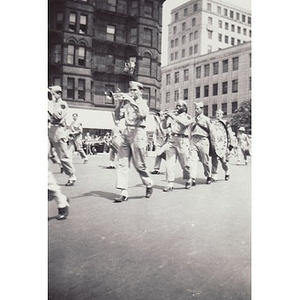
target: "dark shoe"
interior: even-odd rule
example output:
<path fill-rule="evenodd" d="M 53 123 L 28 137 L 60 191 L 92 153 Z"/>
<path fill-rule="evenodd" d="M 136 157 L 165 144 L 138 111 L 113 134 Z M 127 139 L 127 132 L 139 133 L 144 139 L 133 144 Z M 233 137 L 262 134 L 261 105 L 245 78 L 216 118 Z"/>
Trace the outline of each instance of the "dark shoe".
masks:
<path fill-rule="evenodd" d="M 217 180 L 213 178 L 211 178 L 211 183 L 217 182 Z"/>
<path fill-rule="evenodd" d="M 229 175 L 225 175 L 225 181 L 228 181 L 230 176 Z"/>
<path fill-rule="evenodd" d="M 161 174 L 160 171 L 156 170 L 155 170 L 150 173 L 152 174 Z"/>
<path fill-rule="evenodd" d="M 194 179 L 192 179 L 192 186 L 196 186 L 196 180 Z"/>
<path fill-rule="evenodd" d="M 62 174 L 64 171 L 63 167 L 60 168 L 60 173 Z"/>
<path fill-rule="evenodd" d="M 84 164 L 87 164 L 88 163 L 88 159 L 84 159 Z"/>
<path fill-rule="evenodd" d="M 173 186 L 166 186 L 163 190 L 163 192 L 166 192 L 173 191 Z"/>
<path fill-rule="evenodd" d="M 146 187 L 146 198 L 150 198 L 153 192 L 153 187 L 152 186 L 150 187 Z"/>
<path fill-rule="evenodd" d="M 68 181 L 65 186 L 73 186 L 75 182 L 75 180 L 68 180 Z"/>
<path fill-rule="evenodd" d="M 115 202 L 119 202 L 128 201 L 128 196 L 120 195 L 119 197 L 115 198 L 114 199 Z"/>
<path fill-rule="evenodd" d="M 190 189 L 191 187 L 191 182 L 187 181 L 185 185 L 185 189 Z"/>
<path fill-rule="evenodd" d="M 56 218 L 58 220 L 62 220 L 66 219 L 69 213 L 69 207 L 67 206 L 63 208 L 58 208 L 58 214 Z"/>
<path fill-rule="evenodd" d="M 211 184 L 212 180 L 212 178 L 211 177 L 207 177 L 206 184 Z"/>

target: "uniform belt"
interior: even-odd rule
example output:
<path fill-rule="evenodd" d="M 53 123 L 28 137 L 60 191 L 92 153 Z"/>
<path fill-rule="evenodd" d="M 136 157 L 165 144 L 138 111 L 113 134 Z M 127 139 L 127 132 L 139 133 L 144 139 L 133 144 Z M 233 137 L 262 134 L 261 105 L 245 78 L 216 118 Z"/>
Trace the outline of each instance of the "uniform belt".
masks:
<path fill-rule="evenodd" d="M 177 137 L 188 138 L 188 135 L 173 133 L 170 135 Z"/>
<path fill-rule="evenodd" d="M 144 128 L 147 126 L 137 125 L 125 125 L 128 127 L 133 127 Z"/>
<path fill-rule="evenodd" d="M 51 123 L 52 126 L 64 127 L 64 125 L 63 124 L 55 123 Z"/>
<path fill-rule="evenodd" d="M 201 135 L 199 134 L 194 134 L 193 133 L 192 138 L 207 138 L 209 137 Z"/>

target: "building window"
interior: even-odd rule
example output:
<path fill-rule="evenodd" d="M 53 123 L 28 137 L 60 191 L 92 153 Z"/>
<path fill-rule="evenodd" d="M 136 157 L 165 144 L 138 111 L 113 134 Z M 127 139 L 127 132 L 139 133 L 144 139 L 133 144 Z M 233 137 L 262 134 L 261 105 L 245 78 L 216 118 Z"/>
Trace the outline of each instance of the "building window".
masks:
<path fill-rule="evenodd" d="M 169 103 L 170 101 L 170 92 L 166 92 L 166 103 Z"/>
<path fill-rule="evenodd" d="M 186 69 L 184 71 L 184 81 L 188 81 L 189 79 L 189 71 L 190 70 Z"/>
<path fill-rule="evenodd" d="M 184 89 L 184 100 L 188 100 L 188 89 Z"/>
<path fill-rule="evenodd" d="M 210 30 L 206 31 L 208 32 L 208 39 L 212 39 L 212 31 Z"/>
<path fill-rule="evenodd" d="M 218 83 L 214 83 L 216 84 L 213 84 L 213 96 L 219 95 L 218 94 Z"/>
<path fill-rule="evenodd" d="M 80 15 L 80 24 L 79 33 L 82 34 L 86 34 L 87 32 L 87 15 Z"/>
<path fill-rule="evenodd" d="M 175 47 L 178 46 L 178 38 L 176 38 L 175 41 Z"/>
<path fill-rule="evenodd" d="M 231 31 L 234 32 L 235 32 L 235 25 L 232 24 L 231 27 Z"/>
<path fill-rule="evenodd" d="M 189 41 L 192 41 L 193 39 L 193 35 L 192 31 L 189 35 Z"/>
<path fill-rule="evenodd" d="M 197 3 L 193 5 L 193 10 L 195 13 L 198 9 L 198 4 Z"/>
<path fill-rule="evenodd" d="M 251 25 L 251 18 L 252 17 L 248 16 L 248 24 Z"/>
<path fill-rule="evenodd" d="M 147 87 L 148 88 L 144 87 L 144 89 L 143 93 L 142 98 L 148 101 L 148 105 L 151 97 L 151 89 Z"/>
<path fill-rule="evenodd" d="M 242 15 L 242 22 L 246 22 L 246 16 L 244 15 Z"/>
<path fill-rule="evenodd" d="M 216 114 L 217 108 L 217 104 L 213 104 L 212 107 L 212 115 L 215 116 Z"/>
<path fill-rule="evenodd" d="M 145 1 L 144 12 L 144 16 L 152 19 L 153 17 L 153 2 L 147 1 Z"/>
<path fill-rule="evenodd" d="M 178 51 L 176 51 L 175 54 L 175 58 L 173 59 L 177 60 L 178 58 Z"/>
<path fill-rule="evenodd" d="M 227 103 L 222 103 L 221 107 L 223 112 L 224 112 L 224 115 L 227 115 Z"/>
<path fill-rule="evenodd" d="M 208 24 L 211 25 L 212 25 L 213 20 L 212 17 L 208 17 Z"/>
<path fill-rule="evenodd" d="M 239 33 L 240 35 L 241 31 L 241 27 L 239 26 L 237 26 L 237 33 Z"/>
<path fill-rule="evenodd" d="M 250 29 L 249 31 L 249 37 L 253 36 L 252 35 L 252 31 Z"/>
<path fill-rule="evenodd" d="M 249 80 L 249 89 L 251 92 L 252 88 L 252 78 L 250 75 Z"/>
<path fill-rule="evenodd" d="M 236 12 L 236 19 L 239 20 L 240 20 L 240 13 Z"/>
<path fill-rule="evenodd" d="M 222 61 L 223 69 L 223 73 L 228 72 L 228 59 Z"/>
<path fill-rule="evenodd" d="M 67 59 L 67 63 L 70 64 L 74 65 L 72 64 L 74 64 L 75 54 L 75 46 L 71 44 L 69 45 L 68 46 Z"/>
<path fill-rule="evenodd" d="M 182 49 L 182 58 L 186 57 L 185 56 L 185 49 Z"/>
<path fill-rule="evenodd" d="M 238 80 L 236 79 L 237 80 L 232 80 L 232 93 L 237 93 L 238 91 Z"/>
<path fill-rule="evenodd" d="M 54 54 L 53 52 L 54 58 L 53 56 L 54 63 L 61 63 L 62 55 L 62 48 L 61 44 L 56 44 L 54 47 Z"/>
<path fill-rule="evenodd" d="M 239 59 L 240 58 L 236 57 L 232 59 L 232 65 L 233 67 L 232 66 L 233 71 L 240 69 L 239 68 Z"/>
<path fill-rule="evenodd" d="M 177 101 L 179 100 L 179 90 L 175 90 L 174 95 L 174 100 Z"/>
<path fill-rule="evenodd" d="M 85 79 L 78 79 L 78 99 L 81 100 L 85 100 Z"/>
<path fill-rule="evenodd" d="M 196 98 L 200 98 L 200 87 L 196 87 Z"/>
<path fill-rule="evenodd" d="M 233 113 L 237 110 L 238 106 L 237 103 L 238 105 L 237 101 L 235 101 L 231 103 L 231 108 L 232 108 L 231 112 Z"/>
<path fill-rule="evenodd" d="M 197 53 L 198 53 L 198 45 L 196 45 L 198 44 L 194 45 L 194 54 Z"/>
<path fill-rule="evenodd" d="M 217 6 L 217 10 L 218 14 L 221 14 L 221 7 L 219 6 Z"/>
<path fill-rule="evenodd" d="M 206 115 L 207 117 L 208 113 L 208 105 L 204 105 L 204 112 L 203 110 L 204 115 Z"/>
<path fill-rule="evenodd" d="M 224 9 L 224 16 L 227 16 L 228 15 L 228 11 L 225 7 Z"/>
<path fill-rule="evenodd" d="M 94 102 L 94 83 L 92 80 L 91 83 L 90 96 L 91 102 Z"/>
<path fill-rule="evenodd" d="M 188 8 L 185 8 L 184 11 L 184 16 L 187 16 L 188 10 Z"/>
<path fill-rule="evenodd" d="M 197 67 L 196 68 L 196 76 L 197 80 L 199 78 L 201 78 L 201 66 Z"/>
<path fill-rule="evenodd" d="M 214 64 L 213 62 L 213 75 L 217 75 L 219 72 L 219 62 L 215 62 Z"/>
<path fill-rule="evenodd" d="M 241 44 L 241 40 L 239 39 L 237 39 L 237 44 Z"/>
<path fill-rule="evenodd" d="M 196 18 L 193 18 L 192 21 L 192 26 L 195 26 L 196 24 Z"/>
<path fill-rule="evenodd" d="M 152 30 L 148 28 L 144 28 L 144 37 L 143 42 L 144 40 L 144 45 L 151 46 L 152 46 Z"/>
<path fill-rule="evenodd" d="M 208 2 L 207 5 L 207 10 L 210 11 L 211 11 L 211 3 Z"/>
<path fill-rule="evenodd" d="M 78 49 L 78 65 L 83 66 L 85 66 L 86 62 L 85 64 L 86 58 L 85 60 L 86 54 L 85 47 L 80 46 Z"/>
<path fill-rule="evenodd" d="M 179 72 L 175 72 L 174 79 L 175 77 L 175 83 L 179 83 Z"/>
<path fill-rule="evenodd" d="M 226 21 L 225 23 L 225 29 L 228 30 L 229 26 L 229 25 Z"/>
<path fill-rule="evenodd" d="M 209 75 L 209 64 L 205 64 L 207 65 L 204 65 L 204 77 L 210 76 Z"/>
<path fill-rule="evenodd" d="M 207 46 L 207 51 L 208 53 L 212 52 L 212 46 L 210 45 Z"/>
<path fill-rule="evenodd" d="M 144 74 L 145 75 L 151 76 L 151 58 L 150 54 L 146 53 L 145 54 L 143 58 L 143 62 Z"/>
<path fill-rule="evenodd" d="M 225 35 L 225 39 L 224 40 L 227 45 L 228 43 L 228 36 Z"/>
<path fill-rule="evenodd" d="M 61 78 L 59 77 L 54 77 L 53 80 L 53 84 L 54 86 L 57 85 L 61 86 Z"/>
<path fill-rule="evenodd" d="M 186 35 L 182 36 L 182 44 L 185 44 L 186 40 L 186 36 L 184 36 Z"/>
<path fill-rule="evenodd" d="M 228 82 L 222 82 L 222 94 L 227 94 L 228 90 Z"/>
<path fill-rule="evenodd" d="M 131 15 L 137 15 L 138 13 L 138 1 L 134 0 L 132 0 L 131 3 Z"/>
<path fill-rule="evenodd" d="M 106 84 L 105 85 L 105 89 L 106 91 L 109 90 L 114 92 L 115 90 L 115 89 L 114 85 Z M 108 104 L 113 104 L 113 97 L 106 97 L 105 99 L 105 103 Z"/>
<path fill-rule="evenodd" d="M 176 12 L 175 15 L 175 22 L 178 21 L 178 12 Z"/>
<path fill-rule="evenodd" d="M 221 42 L 222 42 L 222 34 L 218 34 L 218 41 Z"/>
<path fill-rule="evenodd" d="M 230 11 L 230 18 L 232 18 L 233 20 L 234 16 L 234 12 L 232 11 Z"/>
<path fill-rule="evenodd" d="M 69 18 L 69 31 L 71 32 L 75 32 L 76 30 L 76 14 L 74 13 L 70 13 Z"/>
<path fill-rule="evenodd" d="M 193 46 L 189 47 L 189 55 L 192 55 L 193 53 L 193 47 L 191 47 Z"/>
<path fill-rule="evenodd" d="M 250 52 L 249 57 L 249 67 L 253 66 L 252 65 L 252 56 Z"/>
<path fill-rule="evenodd" d="M 57 12 L 56 15 L 56 30 L 63 30 L 63 13 L 61 12 Z"/>
<path fill-rule="evenodd" d="M 171 40 L 171 48 L 174 48 L 174 40 Z"/>
<path fill-rule="evenodd" d="M 194 39 L 195 41 L 198 37 L 198 31 L 195 31 L 194 34 Z"/>
<path fill-rule="evenodd" d="M 167 74 L 166 77 L 166 85 L 170 85 L 170 74 Z"/>
<path fill-rule="evenodd" d="M 75 91 L 74 87 L 75 85 L 75 79 L 73 78 L 68 78 L 67 81 L 67 98 L 72 99 L 74 99 Z"/>
<path fill-rule="evenodd" d="M 247 35 L 247 29 L 245 27 L 243 30 L 243 34 L 246 35 Z"/>
<path fill-rule="evenodd" d="M 183 22 L 182 25 L 182 31 L 186 30 L 186 22 Z"/>
<path fill-rule="evenodd" d="M 133 44 L 137 44 L 137 28 L 131 28 L 130 31 L 130 43 Z"/>
<path fill-rule="evenodd" d="M 106 32 L 106 37 L 108 41 L 115 41 L 115 37 L 116 27 L 113 25 L 107 25 Z"/>
<path fill-rule="evenodd" d="M 232 36 L 231 41 L 231 42 L 232 47 L 235 43 L 235 40 Z"/>
<path fill-rule="evenodd" d="M 205 85 L 204 88 L 204 97 L 208 97 L 209 95 L 209 85 Z"/>
<path fill-rule="evenodd" d="M 177 27 L 175 25 L 173 28 L 173 34 L 176 34 L 177 30 Z"/>

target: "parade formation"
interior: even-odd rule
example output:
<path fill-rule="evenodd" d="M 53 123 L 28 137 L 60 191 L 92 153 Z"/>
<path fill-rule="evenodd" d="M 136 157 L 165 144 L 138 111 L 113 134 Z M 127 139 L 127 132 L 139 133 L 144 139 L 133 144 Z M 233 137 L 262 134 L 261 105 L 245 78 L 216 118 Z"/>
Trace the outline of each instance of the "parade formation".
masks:
<path fill-rule="evenodd" d="M 178 160 L 182 170 L 182 177 L 185 182 L 185 190 L 197 185 L 197 177 L 198 161 L 202 164 L 207 185 L 218 181 L 218 166 L 219 160 L 225 173 L 225 181 L 229 181 L 229 160 L 235 150 L 240 165 L 243 156 L 245 166 L 247 162 L 247 157 L 250 153 L 250 141 L 243 127 L 238 130 L 237 138 L 232 130 L 229 122 L 223 119 L 223 111 L 219 109 L 216 113 L 216 119 L 213 123 L 210 118 L 204 115 L 203 102 L 194 102 L 195 118 L 188 112 L 187 103 L 183 100 L 178 100 L 175 110 L 160 112 L 155 116 L 156 126 L 156 155 L 154 169 L 151 173 L 146 163 L 147 145 L 146 120 L 149 113 L 147 101 L 142 98 L 143 90 L 143 84 L 132 80 L 129 84 L 130 89 L 129 93 L 110 93 L 110 97 L 118 97 L 119 104 L 113 113 L 115 128 L 106 136 L 110 160 L 110 169 L 116 169 L 116 189 L 120 190 L 120 195 L 113 201 L 118 202 L 128 201 L 130 198 L 128 184 L 130 166 L 131 162 L 139 175 L 142 183 L 145 187 L 145 197 L 150 198 L 153 193 L 154 181 L 150 175 L 160 174 L 161 161 L 165 158 L 167 185 L 163 188 L 163 192 L 170 192 L 174 190 L 175 166 Z M 48 88 L 48 124 L 49 146 L 49 159 L 61 165 L 61 172 L 69 176 L 66 186 L 73 186 L 77 181 L 75 168 L 72 161 L 73 150 L 77 151 L 85 164 L 88 162 L 89 148 L 85 154 L 82 144 L 82 125 L 78 120 L 78 113 L 73 114 L 73 121 L 68 127 L 65 120 L 68 113 L 68 104 L 62 100 L 62 90 L 60 86 L 53 86 Z M 68 197 L 62 194 L 60 188 L 56 183 L 53 174 L 49 171 L 48 189 L 49 199 L 57 202 L 58 211 L 57 220 L 63 220 L 67 218 L 70 206 Z"/>

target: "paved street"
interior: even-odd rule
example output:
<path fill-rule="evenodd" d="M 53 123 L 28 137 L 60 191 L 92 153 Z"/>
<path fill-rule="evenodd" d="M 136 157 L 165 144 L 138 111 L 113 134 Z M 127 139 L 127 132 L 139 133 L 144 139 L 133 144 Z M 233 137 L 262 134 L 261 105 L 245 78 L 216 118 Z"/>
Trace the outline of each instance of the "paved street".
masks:
<path fill-rule="evenodd" d="M 89 163 L 84 165 L 79 156 L 73 156 L 78 179 L 74 187 L 64 187 L 68 176 L 59 173 L 59 167 L 50 163 L 50 169 L 61 186 L 63 191 L 71 200 L 70 214 L 67 220 L 58 222 L 55 218 L 57 213 L 56 202 L 49 202 L 49 299 L 58 300 L 64 299 L 81 300 L 99 299 L 116 300 L 160 300 L 164 299 L 177 300 L 193 299 L 214 300 L 228 299 L 241 300 L 250 299 L 251 229 L 251 162 L 246 166 L 236 166 L 236 158 L 232 158 L 230 164 L 231 176 L 228 182 L 224 182 L 224 171 L 220 169 L 218 182 L 206 186 L 202 166 L 199 162 L 197 186 L 185 191 L 180 166 L 177 162 L 175 190 L 166 194 L 162 190 L 166 183 L 164 174 L 152 176 L 155 183 L 153 196 L 149 199 L 145 198 L 145 189 L 136 171 L 132 167 L 130 173 L 129 202 L 114 203 L 112 199 L 120 194 L 115 188 L 116 171 L 108 169 L 109 157 L 106 153 L 94 156 L 89 156 Z M 147 157 L 148 169 L 153 171 L 154 157 Z M 165 171 L 164 161 L 161 170 Z"/>

